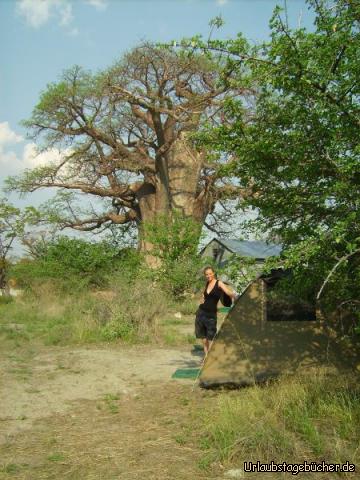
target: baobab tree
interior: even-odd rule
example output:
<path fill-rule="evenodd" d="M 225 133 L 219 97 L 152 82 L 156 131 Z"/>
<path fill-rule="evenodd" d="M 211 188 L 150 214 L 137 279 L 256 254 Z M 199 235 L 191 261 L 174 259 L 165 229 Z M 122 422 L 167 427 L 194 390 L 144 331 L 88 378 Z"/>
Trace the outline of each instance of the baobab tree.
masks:
<path fill-rule="evenodd" d="M 37 141 L 43 141 L 43 149 L 57 148 L 62 151 L 61 159 L 55 163 L 28 171 L 20 177 L 9 179 L 9 188 L 22 192 L 31 192 L 41 188 L 60 188 L 60 194 L 55 201 L 56 209 L 52 209 L 52 215 L 61 226 L 86 231 L 98 231 L 110 225 L 136 223 L 139 233 L 139 249 L 145 252 L 152 248 L 143 232 L 147 222 L 155 222 L 158 215 L 166 216 L 175 211 L 201 225 L 206 224 L 208 215 L 213 213 L 217 202 L 249 195 L 251 191 L 231 182 L 223 171 L 226 160 L 196 146 L 191 136 L 206 123 L 219 120 L 226 97 L 237 96 L 245 101 L 253 94 L 244 88 L 231 88 L 232 68 L 220 68 L 221 59 L 208 57 L 191 51 L 168 49 L 144 43 L 124 56 L 122 60 L 104 72 L 93 75 L 78 67 L 74 67 L 65 72 L 60 82 L 48 86 L 26 124 Z M 93 208 L 85 214 L 76 209 L 71 197 L 63 191 L 82 193 L 105 200 L 106 208 L 100 212 Z"/>

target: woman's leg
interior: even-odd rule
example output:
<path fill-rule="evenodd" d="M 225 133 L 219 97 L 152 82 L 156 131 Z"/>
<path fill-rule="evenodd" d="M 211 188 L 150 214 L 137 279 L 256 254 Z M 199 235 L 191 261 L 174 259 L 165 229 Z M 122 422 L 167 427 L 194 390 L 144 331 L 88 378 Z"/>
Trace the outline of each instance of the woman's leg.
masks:
<path fill-rule="evenodd" d="M 206 356 L 210 348 L 212 342 L 210 342 L 207 338 L 203 338 L 203 344 L 205 356 Z"/>

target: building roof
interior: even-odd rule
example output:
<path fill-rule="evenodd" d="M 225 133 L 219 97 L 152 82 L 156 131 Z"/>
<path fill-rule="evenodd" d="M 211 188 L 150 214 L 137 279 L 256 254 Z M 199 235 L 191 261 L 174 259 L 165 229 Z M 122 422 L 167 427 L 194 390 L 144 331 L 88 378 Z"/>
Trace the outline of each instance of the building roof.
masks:
<path fill-rule="evenodd" d="M 267 258 L 271 256 L 277 256 L 281 253 L 282 247 L 281 245 L 278 245 L 256 240 L 252 241 L 244 240 L 244 241 L 233 239 L 229 239 L 215 238 L 211 241 L 216 241 L 224 246 L 228 250 L 233 253 L 240 254 L 238 255 L 259 259 L 263 259 Z"/>

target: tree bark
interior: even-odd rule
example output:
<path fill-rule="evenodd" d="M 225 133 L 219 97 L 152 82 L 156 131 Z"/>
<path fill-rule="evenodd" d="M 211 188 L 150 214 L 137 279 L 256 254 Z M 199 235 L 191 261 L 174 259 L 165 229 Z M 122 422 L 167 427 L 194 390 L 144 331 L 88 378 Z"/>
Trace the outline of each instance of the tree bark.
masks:
<path fill-rule="evenodd" d="M 147 179 L 144 184 L 137 192 L 137 197 L 139 205 L 139 211 L 138 228 L 139 234 L 138 249 L 145 254 L 147 262 L 150 266 L 157 266 L 159 261 L 151 253 L 153 246 L 146 238 L 146 224 L 156 222 L 156 218 L 170 216 L 175 211 L 185 218 L 194 220 L 199 223 L 199 235 L 206 216 L 213 207 L 214 202 L 211 197 L 199 189 L 199 184 L 204 158 L 203 153 L 198 152 L 190 146 L 185 134 L 182 132 L 165 155 L 163 164 L 166 168 L 159 167 L 160 172 L 152 177 Z"/>

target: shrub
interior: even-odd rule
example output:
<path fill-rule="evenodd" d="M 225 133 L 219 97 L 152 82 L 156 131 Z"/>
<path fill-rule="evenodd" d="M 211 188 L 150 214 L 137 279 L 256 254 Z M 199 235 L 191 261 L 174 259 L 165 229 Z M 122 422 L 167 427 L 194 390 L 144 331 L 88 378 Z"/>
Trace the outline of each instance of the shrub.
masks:
<path fill-rule="evenodd" d="M 8 295 L 0 295 L 0 305 L 6 305 L 13 302 L 14 300 L 12 296 Z"/>
<path fill-rule="evenodd" d="M 118 250 L 107 242 L 103 241 L 97 243 L 63 236 L 44 245 L 39 256 L 34 260 L 24 259 L 13 266 L 11 273 L 19 285 L 24 288 L 32 288 L 46 279 L 54 279 L 62 290 L 77 291 L 90 285 L 99 286 L 106 284 L 106 279 L 110 272 L 116 269 L 121 260 Z"/>
<path fill-rule="evenodd" d="M 193 290 L 203 261 L 198 257 L 197 248 L 200 236 L 201 226 L 196 222 L 190 218 L 185 217 L 175 211 L 170 216 L 158 216 L 155 222 L 145 224 L 146 239 L 153 245 L 152 254 L 159 259 L 159 266 L 154 273 L 155 277 L 161 284 L 165 290 L 176 298 L 181 298 L 188 291 Z"/>
<path fill-rule="evenodd" d="M 121 339 L 128 342 L 132 340 L 136 337 L 136 333 L 135 326 L 121 315 L 107 323 L 104 327 L 101 328 L 101 336 L 104 340 L 111 341 L 118 339 Z"/>

